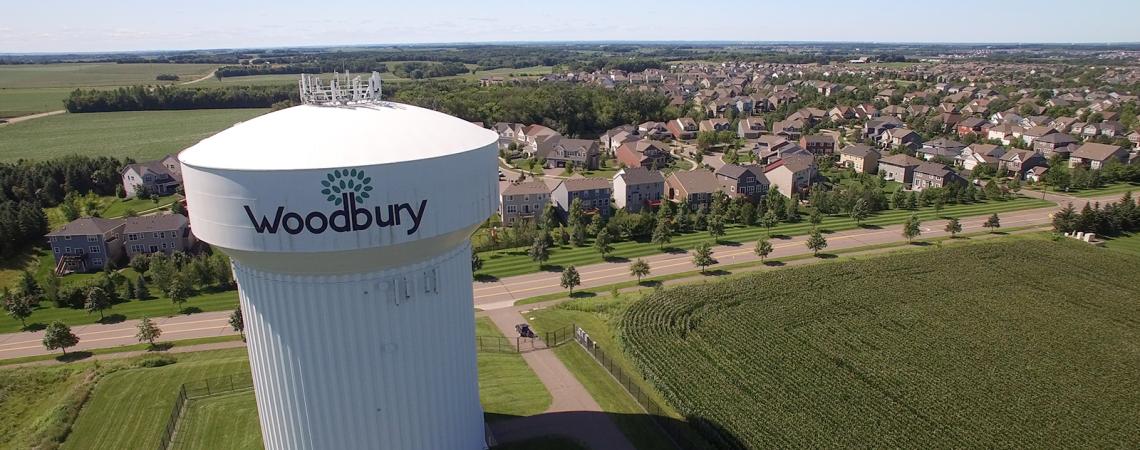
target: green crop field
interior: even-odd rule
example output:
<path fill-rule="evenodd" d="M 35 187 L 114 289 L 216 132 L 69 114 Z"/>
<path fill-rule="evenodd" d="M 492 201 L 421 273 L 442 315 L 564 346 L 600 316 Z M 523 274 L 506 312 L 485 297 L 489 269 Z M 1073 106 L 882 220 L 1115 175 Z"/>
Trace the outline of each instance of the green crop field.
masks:
<path fill-rule="evenodd" d="M 70 114 L 62 114 L 23 122 L 0 126 L 0 162 L 13 162 L 20 159 L 47 159 L 72 154 L 99 156 L 130 157 L 143 161 L 160 158 L 168 154 L 176 153 L 234 124 L 264 114 L 269 109 L 217 109 L 209 110 L 125 112 Z"/>
<path fill-rule="evenodd" d="M 931 220 L 941 217 L 957 217 L 961 218 L 1053 206 L 1055 204 L 1043 200 L 1023 197 L 1005 201 L 992 201 L 963 205 L 946 205 L 940 213 L 931 207 L 918 209 L 917 213 L 922 220 Z M 527 248 L 480 252 L 484 265 L 478 274 L 497 277 L 503 277 L 535 272 L 540 269 L 527 255 Z M 555 246 L 550 251 L 550 258 L 546 264 L 554 266 L 581 265 L 603 262 L 600 254 L 588 243 L 585 247 Z M 633 258 L 660 253 L 658 246 L 646 242 L 626 241 L 613 244 L 614 250 L 612 256 L 618 258 Z M 762 227 L 728 226 L 721 242 L 747 243 L 766 235 L 767 231 Z M 913 211 L 905 210 L 890 210 L 879 212 L 862 222 L 867 225 L 882 226 L 899 224 L 905 221 Z M 707 232 L 700 231 L 674 236 L 669 247 L 684 249 L 690 249 L 702 242 L 707 242 L 711 240 Z M 837 231 L 857 228 L 855 221 L 846 216 L 830 216 L 825 218 L 820 226 L 822 230 Z M 804 235 L 809 233 L 812 226 L 806 219 L 798 223 L 782 224 L 772 228 L 771 232 L 776 235 Z"/>
<path fill-rule="evenodd" d="M 104 87 L 146 84 L 168 84 L 172 82 L 160 82 L 155 79 L 159 74 L 174 74 L 180 77 L 179 82 L 191 81 L 209 74 L 220 65 L 214 64 L 179 64 L 157 63 L 131 64 L 101 63 L 65 63 L 63 64 L 44 64 L 6 65 L 0 66 L 0 88 L 34 88 L 57 87 L 71 88 L 82 87 Z"/>
<path fill-rule="evenodd" d="M 16 117 L 44 112 L 64 109 L 63 101 L 74 88 L 6 88 L 0 87 L 0 118 Z"/>
<path fill-rule="evenodd" d="M 682 413 L 718 424 L 749 447 L 1066 448 L 1138 448 L 1140 435 L 1134 432 L 1140 396 L 1136 375 L 1140 370 L 1140 281 L 1139 258 L 1064 239 L 1053 241 L 1039 235 L 988 243 L 790 269 L 741 277 L 732 281 L 680 287 L 653 293 L 630 306 L 621 320 L 621 340 L 643 372 Z"/>

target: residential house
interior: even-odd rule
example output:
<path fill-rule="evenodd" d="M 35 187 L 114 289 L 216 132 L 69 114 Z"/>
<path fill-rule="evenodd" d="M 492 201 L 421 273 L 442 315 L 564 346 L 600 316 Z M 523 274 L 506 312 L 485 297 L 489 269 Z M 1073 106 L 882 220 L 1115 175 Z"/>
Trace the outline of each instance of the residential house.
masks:
<path fill-rule="evenodd" d="M 1024 132 L 1024 128 L 1013 124 L 1000 124 L 990 128 L 985 137 L 990 140 L 996 140 L 1001 141 L 1002 145 L 1009 146 L 1013 140 L 1015 140 L 1017 136 L 1021 136 Z"/>
<path fill-rule="evenodd" d="M 775 186 L 781 194 L 790 197 L 796 194 L 805 194 L 812 181 L 816 176 L 818 172 L 814 157 L 809 155 L 798 155 L 785 157 L 765 167 L 764 174 L 771 186 Z"/>
<path fill-rule="evenodd" d="M 1079 165 L 1094 169 L 1101 169 L 1109 162 L 1114 160 L 1123 163 L 1127 164 L 1129 160 L 1129 154 L 1125 149 L 1120 146 L 1096 143 L 1085 143 L 1070 155 L 1069 166 L 1071 168 Z"/>
<path fill-rule="evenodd" d="M 667 138 L 671 136 L 669 131 L 664 122 L 647 121 L 639 125 L 637 129 L 638 134 L 645 137 L 645 138 L 658 140 Z"/>
<path fill-rule="evenodd" d="M 639 140 L 641 141 L 628 142 L 617 148 L 616 157 L 619 163 L 631 168 L 637 168 L 641 167 L 657 169 L 663 168 L 669 165 L 672 158 L 668 146 L 660 141 L 648 140 Z"/>
<path fill-rule="evenodd" d="M 1047 172 L 1049 168 L 1044 166 L 1037 166 L 1028 170 L 1025 174 L 1025 179 L 1032 182 L 1036 183 L 1044 180 L 1044 177 Z"/>
<path fill-rule="evenodd" d="M 1026 129 L 1022 134 L 1022 138 L 1028 146 L 1032 146 L 1036 140 L 1054 134 L 1060 134 L 1057 130 L 1047 125 L 1039 125 Z"/>
<path fill-rule="evenodd" d="M 561 136 L 558 132 L 542 125 L 532 124 L 524 128 L 518 137 L 521 139 L 520 145 L 524 146 L 524 152 L 531 156 L 535 156 L 538 152 L 540 143 L 552 138 Z"/>
<path fill-rule="evenodd" d="M 973 134 L 974 135 L 981 133 L 983 127 L 987 122 L 981 118 L 975 117 L 967 117 L 958 122 L 956 129 L 957 133 L 960 137 Z"/>
<path fill-rule="evenodd" d="M 122 234 L 127 256 L 131 258 L 141 254 L 162 253 L 169 255 L 175 252 L 187 252 L 191 250 L 197 241 L 191 232 L 189 220 L 181 214 L 156 214 L 152 215 L 130 217 L 126 218 Z"/>
<path fill-rule="evenodd" d="M 783 121 L 779 121 L 773 124 L 773 133 L 784 137 L 790 140 L 798 140 L 802 133 L 804 126 L 803 120 L 784 120 Z"/>
<path fill-rule="evenodd" d="M 872 174 L 877 172 L 880 153 L 871 147 L 863 144 L 850 145 L 841 150 L 839 164 L 854 170 L 858 173 Z"/>
<path fill-rule="evenodd" d="M 499 210 L 502 223 L 509 226 L 525 219 L 531 219 L 542 214 L 551 197 L 548 186 L 543 181 L 527 181 L 529 182 L 513 183 L 501 191 Z"/>
<path fill-rule="evenodd" d="M 1065 133 L 1055 132 L 1037 138 L 1033 140 L 1032 148 L 1036 151 L 1041 153 L 1047 158 L 1051 157 L 1055 154 L 1064 153 L 1057 151 L 1061 149 L 1067 149 L 1070 145 L 1078 143 L 1076 139 Z M 1068 153 L 1061 155 L 1067 157 Z"/>
<path fill-rule="evenodd" d="M 972 171 L 981 165 L 987 165 L 996 169 L 1000 161 L 1000 157 L 1005 154 L 1005 149 L 1001 146 L 990 144 L 975 143 L 966 147 L 962 152 L 957 159 L 964 169 Z"/>
<path fill-rule="evenodd" d="M 647 169 L 643 167 L 625 168 L 615 174 L 612 181 L 614 200 L 616 208 L 625 208 L 628 212 L 637 213 L 647 206 L 657 206 L 664 197 L 665 178 L 659 171 Z"/>
<path fill-rule="evenodd" d="M 916 151 L 918 157 L 931 161 L 937 158 L 943 158 L 948 160 L 952 160 L 958 157 L 965 148 L 965 145 L 959 142 L 944 138 L 937 138 L 923 143 L 922 147 Z"/>
<path fill-rule="evenodd" d="M 1034 167 L 1041 166 L 1047 166 L 1047 161 L 1041 154 L 1031 150 L 1012 149 L 1001 156 L 1000 161 L 1002 166 L 1012 173 L 1019 177 L 1025 174 L 1025 172 Z"/>
<path fill-rule="evenodd" d="M 175 156 L 169 155 L 160 160 L 126 165 L 121 173 L 121 177 L 124 190 L 127 197 L 134 197 L 141 191 L 145 191 L 151 194 L 160 195 L 167 195 L 174 194 L 182 185 L 181 165 Z"/>
<path fill-rule="evenodd" d="M 719 190 L 721 185 L 715 174 L 706 170 L 695 170 L 691 171 L 676 171 L 668 175 L 665 179 L 667 198 L 678 203 L 687 201 L 691 209 L 696 210 L 702 205 L 707 207 L 711 201 L 713 193 Z"/>
<path fill-rule="evenodd" d="M 108 219 L 89 217 L 83 217 L 70 222 L 59 229 L 46 235 L 56 263 L 54 273 L 58 275 L 73 272 L 86 272 L 102 270 L 104 266 L 121 260 L 123 253 L 122 233 L 126 223 L 121 219 Z"/>
<path fill-rule="evenodd" d="M 588 170 L 596 170 L 599 166 L 600 157 L 598 143 L 592 140 L 567 138 L 559 136 L 555 136 L 540 142 L 540 150 L 536 155 L 541 159 L 545 159 L 547 168 L 556 168 L 569 167 L 584 168 Z"/>
<path fill-rule="evenodd" d="M 911 156 L 904 154 L 896 154 L 881 158 L 879 161 L 879 173 L 888 181 L 897 181 L 909 186 L 913 181 L 914 170 L 923 163 L 923 161 Z"/>
<path fill-rule="evenodd" d="M 885 130 L 879 140 L 880 145 L 884 148 L 891 148 L 904 147 L 912 149 L 920 147 L 922 141 L 921 137 L 915 132 L 906 128 L 894 128 Z"/>
<path fill-rule="evenodd" d="M 610 203 L 612 192 L 610 180 L 603 178 L 571 178 L 560 181 L 551 193 L 551 199 L 562 215 L 564 220 L 567 216 L 574 199 L 581 199 L 581 206 L 584 211 L 601 214 L 607 218 L 610 214 Z"/>
<path fill-rule="evenodd" d="M 723 191 L 732 197 L 751 197 L 763 195 L 768 190 L 769 184 L 762 167 L 758 165 L 747 165 L 725 164 L 715 171 L 716 178 L 721 182 Z"/>
<path fill-rule="evenodd" d="M 869 120 L 864 124 L 863 135 L 865 139 L 871 139 L 878 143 L 885 130 L 903 127 L 903 122 L 895 117 L 891 116 L 889 117 L 882 117 Z"/>
<path fill-rule="evenodd" d="M 712 118 L 703 120 L 699 123 L 698 128 L 700 132 L 718 132 L 731 130 L 731 122 L 723 118 Z"/>
<path fill-rule="evenodd" d="M 686 117 L 679 118 L 670 121 L 665 125 L 674 138 L 678 140 L 690 140 L 695 138 L 699 130 L 698 125 L 693 119 Z"/>
<path fill-rule="evenodd" d="M 914 168 L 913 176 L 912 189 L 919 191 L 928 188 L 939 188 L 944 187 L 951 183 L 962 183 L 964 182 L 955 172 L 945 165 L 936 163 L 924 162 Z"/>
<path fill-rule="evenodd" d="M 764 121 L 762 117 L 749 117 L 739 121 L 738 126 L 738 136 L 744 139 L 755 139 L 767 131 Z"/>
<path fill-rule="evenodd" d="M 814 154 L 831 154 L 835 152 L 837 144 L 837 140 L 834 136 L 828 135 L 806 135 L 801 137 L 799 143 L 800 147 Z"/>

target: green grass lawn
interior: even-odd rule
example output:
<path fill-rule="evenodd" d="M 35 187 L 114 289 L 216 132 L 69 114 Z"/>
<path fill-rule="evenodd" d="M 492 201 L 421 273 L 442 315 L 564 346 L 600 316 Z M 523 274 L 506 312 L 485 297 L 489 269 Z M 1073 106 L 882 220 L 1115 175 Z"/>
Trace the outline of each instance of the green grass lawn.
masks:
<path fill-rule="evenodd" d="M 931 207 L 917 210 L 919 217 L 924 220 L 931 220 L 942 216 L 965 217 L 1053 206 L 1052 202 L 1023 197 L 1007 201 L 993 201 L 964 205 L 948 205 L 939 213 Z M 526 247 L 479 253 L 485 264 L 478 274 L 501 277 L 537 272 L 540 268 L 526 254 Z M 547 264 L 552 266 L 581 265 L 602 262 L 602 258 L 591 245 L 581 247 L 555 247 L 550 250 L 550 258 Z M 614 244 L 613 258 L 633 258 L 660 253 L 658 246 L 645 242 L 627 241 Z M 748 243 L 766 235 L 767 231 L 761 227 L 728 226 L 721 242 Z M 913 212 L 906 210 L 889 210 L 877 213 L 862 223 L 867 225 L 884 226 L 902 223 Z M 685 249 L 694 248 L 698 243 L 712 241 L 706 231 L 674 236 L 670 247 Z M 772 234 L 793 236 L 808 234 L 813 226 L 805 220 L 798 223 L 784 224 L 772 228 Z M 856 222 L 848 217 L 825 217 L 820 227 L 825 230 L 838 231 L 857 228 Z"/>
<path fill-rule="evenodd" d="M 512 416 L 528 416 L 543 412 L 550 406 L 552 399 L 548 391 L 519 354 L 513 353 L 500 353 L 478 352 L 477 357 L 479 371 L 480 399 L 485 413 Z M 503 336 L 488 318 L 483 317 L 476 320 L 476 336 Z"/>
<path fill-rule="evenodd" d="M 1119 194 L 1123 195 L 1126 192 L 1132 191 L 1135 193 L 1140 192 L 1140 183 L 1121 182 L 1107 185 L 1099 188 L 1087 189 L 1069 193 L 1067 194 L 1082 198 L 1103 196 L 1113 194 Z"/>
<path fill-rule="evenodd" d="M 1138 321 L 1140 317 L 1140 273 L 1123 268 L 1140 267 L 1140 258 L 1106 251 L 1068 239 L 1053 241 L 1039 234 L 959 246 L 745 275 L 727 282 L 688 285 L 650 294 L 626 308 L 619 327 L 624 350 L 672 403 L 684 413 L 718 424 L 749 447 L 807 446 L 812 447 L 1064 447 L 1068 448 L 1137 447 L 1140 437 L 1131 431 L 1139 396 L 1134 375 L 1140 371 Z"/>
<path fill-rule="evenodd" d="M 1140 256 L 1140 233 L 1132 233 L 1134 234 L 1124 235 L 1106 239 L 1104 246 L 1110 249 L 1138 256 Z"/>
<path fill-rule="evenodd" d="M 0 88 L 41 88 L 50 87 L 61 88 L 125 86 L 141 84 L 169 84 L 173 82 L 160 82 L 155 79 L 159 74 L 174 74 L 180 77 L 179 82 L 189 81 L 211 73 L 219 64 L 180 64 L 158 63 L 127 64 L 105 63 L 64 63 L 62 64 L 43 64 L 9 65 L 0 66 Z"/>
<path fill-rule="evenodd" d="M 112 196 L 104 196 L 98 197 L 99 211 L 99 216 L 105 218 L 118 218 L 126 216 L 129 210 L 139 214 L 155 209 L 167 210 L 171 204 L 183 198 L 178 195 L 171 195 L 149 200 L 135 198 L 126 198 L 122 199 Z M 44 209 L 48 219 L 50 228 L 55 229 L 67 223 L 66 219 L 58 206 Z"/>
<path fill-rule="evenodd" d="M 245 390 L 239 392 L 212 397 L 191 400 L 185 412 L 172 448 L 177 449 L 207 449 L 258 450 L 263 449 L 263 444 L 253 390 Z"/>
<path fill-rule="evenodd" d="M 65 406 L 76 391 L 82 387 L 88 374 L 87 366 L 71 365 L 67 366 L 24 368 L 0 370 L 0 448 L 10 449 L 23 448 L 36 448 L 39 443 L 52 440 L 48 435 L 56 435 L 61 429 L 59 419 L 66 410 Z"/>
<path fill-rule="evenodd" d="M 249 368 L 245 347 L 215 351 L 181 354 L 177 356 L 177 362 L 163 367 L 122 370 L 106 375 L 98 382 L 87 405 L 81 411 L 71 434 L 63 444 L 62 448 L 85 449 L 139 449 L 156 448 L 171 411 L 179 388 L 183 383 L 248 372 Z M 231 415 L 225 420 L 232 423 L 241 419 L 236 415 Z M 244 438 L 236 435 L 227 438 L 236 441 Z"/>
<path fill-rule="evenodd" d="M 123 320 L 139 319 L 144 316 L 152 317 L 163 317 L 176 315 L 180 312 L 166 296 L 157 296 L 156 289 L 151 288 L 153 298 L 146 300 L 132 300 L 114 305 L 114 307 L 104 312 L 105 316 L 119 316 Z M 27 320 L 29 326 L 48 324 L 55 320 L 60 320 L 71 326 L 98 323 L 99 314 L 89 314 L 84 309 L 57 308 L 49 302 L 43 302 Z M 232 310 L 238 306 L 237 290 L 223 291 L 192 296 L 182 307 L 187 309 L 195 308 L 202 312 Z M 0 333 L 8 333 L 20 331 L 20 322 L 6 315 L 0 318 Z M 70 281 L 65 276 L 65 283 Z"/>
<path fill-rule="evenodd" d="M 21 159 L 47 159 L 72 154 L 96 156 L 132 157 L 140 161 L 157 159 L 169 154 L 176 153 L 234 124 L 264 114 L 269 109 L 219 109 L 213 110 L 163 111 L 63 114 L 0 127 L 0 162 L 11 162 Z"/>

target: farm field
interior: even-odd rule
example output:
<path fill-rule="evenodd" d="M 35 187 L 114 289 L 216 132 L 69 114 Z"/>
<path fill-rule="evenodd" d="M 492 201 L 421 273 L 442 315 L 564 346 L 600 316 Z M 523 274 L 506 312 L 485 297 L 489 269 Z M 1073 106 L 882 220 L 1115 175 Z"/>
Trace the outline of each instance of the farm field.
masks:
<path fill-rule="evenodd" d="M 109 63 L 64 63 L 60 64 L 29 64 L 0 66 L 0 88 L 67 88 L 71 89 L 79 87 L 111 87 L 144 84 L 169 84 L 173 82 L 161 82 L 154 79 L 161 74 L 174 74 L 180 77 L 179 82 L 191 81 L 208 74 L 221 65 L 215 64 L 179 64 L 157 63 L 123 64 Z"/>
<path fill-rule="evenodd" d="M 932 207 L 922 208 L 916 211 L 902 210 L 882 211 L 863 221 L 865 225 L 884 226 L 902 223 L 915 211 L 922 220 L 932 220 L 939 217 L 967 217 L 1047 207 L 1054 204 L 1043 200 L 1022 197 L 1006 201 L 992 201 L 963 205 L 946 205 L 939 214 Z M 539 270 L 538 265 L 527 256 L 527 247 L 480 252 L 484 265 L 478 273 L 485 276 L 503 277 L 535 272 Z M 546 264 L 551 266 L 580 265 L 602 262 L 601 255 L 588 243 L 584 247 L 555 246 L 550 249 L 550 258 Z M 660 253 L 658 246 L 645 242 L 626 241 L 613 244 L 612 258 L 633 258 Z M 746 243 L 767 235 L 767 229 L 758 226 L 748 227 L 736 225 L 726 226 L 726 235 L 721 238 L 722 243 Z M 689 250 L 702 242 L 712 241 L 707 232 L 698 231 L 674 236 L 669 247 Z M 771 229 L 772 234 L 792 236 L 809 234 L 812 226 L 807 220 L 796 223 L 783 223 Z M 839 231 L 857 228 L 855 221 L 845 216 L 827 216 L 820 225 L 821 230 Z"/>
<path fill-rule="evenodd" d="M 74 88 L 10 88 L 0 87 L 0 118 L 8 118 L 64 109 L 63 101 Z"/>
<path fill-rule="evenodd" d="M 433 80 L 462 79 L 477 81 L 482 78 L 498 76 L 506 78 L 513 74 L 518 77 L 529 76 L 542 76 L 552 72 L 554 66 L 532 66 L 518 69 L 504 68 L 485 70 L 452 76 L 427 78 L 421 80 L 399 77 L 390 72 L 382 73 L 381 76 L 384 82 L 407 82 Z M 272 75 L 255 75 L 235 77 L 227 77 L 219 80 L 214 76 L 190 86 L 197 87 L 234 86 L 273 85 L 289 84 L 296 85 L 300 76 L 299 74 L 276 74 Z M 360 75 L 362 79 L 367 79 L 368 73 L 352 73 L 353 76 Z M 333 76 L 330 72 L 319 75 L 326 80 Z M 394 61 L 386 63 L 390 65 L 408 61 Z M 468 64 L 469 69 L 477 66 Z"/>
<path fill-rule="evenodd" d="M 750 447 L 802 446 L 821 447 L 1137 447 L 1140 439 L 1131 429 L 1140 395 L 1135 375 L 1140 369 L 1140 287 L 1140 273 L 1120 269 L 1140 265 L 1140 259 L 1067 240 L 1051 241 L 1039 234 L 985 243 L 754 274 L 724 282 L 680 287 L 652 293 L 629 307 L 621 319 L 620 338 L 633 360 L 680 412 L 719 424 Z"/>
<path fill-rule="evenodd" d="M 63 114 L 0 127 L 0 162 L 13 162 L 20 159 L 46 159 L 73 154 L 96 156 L 132 157 L 140 161 L 156 159 L 182 150 L 234 124 L 266 113 L 269 109 L 219 109 L 211 110 L 119 112 L 72 114 Z"/>

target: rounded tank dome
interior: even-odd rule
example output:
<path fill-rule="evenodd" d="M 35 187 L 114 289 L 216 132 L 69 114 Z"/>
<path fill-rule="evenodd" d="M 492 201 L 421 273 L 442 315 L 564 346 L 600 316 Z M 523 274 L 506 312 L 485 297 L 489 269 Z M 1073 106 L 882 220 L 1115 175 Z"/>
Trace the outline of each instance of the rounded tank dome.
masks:
<path fill-rule="evenodd" d="M 179 154 L 179 160 L 184 164 L 201 168 L 235 170 L 280 170 L 319 169 L 395 163 L 441 157 L 481 147 L 495 141 L 498 136 L 493 132 L 452 116 L 424 108 L 392 102 L 339 106 L 301 105 L 270 113 L 236 125 L 198 143 Z"/>

